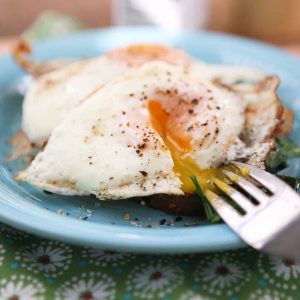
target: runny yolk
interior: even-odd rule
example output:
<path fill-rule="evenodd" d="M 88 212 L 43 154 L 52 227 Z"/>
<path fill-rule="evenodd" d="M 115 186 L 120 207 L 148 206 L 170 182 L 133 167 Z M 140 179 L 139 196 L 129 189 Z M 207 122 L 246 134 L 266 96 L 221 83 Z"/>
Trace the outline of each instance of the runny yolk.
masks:
<path fill-rule="evenodd" d="M 192 194 L 195 193 L 195 187 L 190 177 L 195 175 L 204 193 L 208 189 L 213 191 L 217 191 L 216 187 L 213 183 L 213 179 L 217 177 L 224 178 L 224 176 L 221 170 L 215 168 L 203 169 L 187 154 L 192 151 L 192 138 L 188 133 L 174 125 L 177 123 L 172 120 L 172 115 L 166 112 L 159 101 L 152 100 L 148 102 L 148 108 L 150 115 L 150 121 L 153 128 L 158 132 L 171 153 L 174 164 L 174 172 L 179 174 L 182 184 L 181 188 L 183 192 Z"/>

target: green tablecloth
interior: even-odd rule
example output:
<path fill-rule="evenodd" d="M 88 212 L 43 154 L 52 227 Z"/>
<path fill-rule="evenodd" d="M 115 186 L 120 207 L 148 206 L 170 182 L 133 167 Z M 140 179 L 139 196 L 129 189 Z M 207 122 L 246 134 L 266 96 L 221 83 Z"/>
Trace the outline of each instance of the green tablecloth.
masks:
<path fill-rule="evenodd" d="M 233 300 L 244 299 L 262 300 L 300 299 L 300 266 L 291 261 L 265 255 L 257 252 L 249 248 L 236 251 L 228 251 L 217 253 L 190 255 L 139 255 L 72 246 L 62 243 L 48 240 L 18 231 L 0 224 L 0 299 L 14 300 L 55 299 L 110 300 L 114 299 L 131 300 L 153 299 L 172 300 L 229 299 Z"/>

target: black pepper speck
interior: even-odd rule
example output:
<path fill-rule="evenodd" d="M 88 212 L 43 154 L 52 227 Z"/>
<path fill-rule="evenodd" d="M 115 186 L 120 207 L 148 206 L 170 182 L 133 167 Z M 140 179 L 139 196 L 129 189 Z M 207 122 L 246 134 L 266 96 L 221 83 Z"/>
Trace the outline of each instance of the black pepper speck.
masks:
<path fill-rule="evenodd" d="M 166 219 L 161 219 L 159 224 L 161 225 L 165 225 L 167 221 Z"/>

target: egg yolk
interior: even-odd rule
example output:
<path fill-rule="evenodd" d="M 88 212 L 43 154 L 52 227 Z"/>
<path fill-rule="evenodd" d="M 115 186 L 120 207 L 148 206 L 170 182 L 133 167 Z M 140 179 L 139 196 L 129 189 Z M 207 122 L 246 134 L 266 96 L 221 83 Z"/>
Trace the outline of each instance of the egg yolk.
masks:
<path fill-rule="evenodd" d="M 225 178 L 221 170 L 216 168 L 203 169 L 197 164 L 191 156 L 185 154 L 189 153 L 193 150 L 191 142 L 192 142 L 192 137 L 185 131 L 175 126 L 177 120 L 173 120 L 172 115 L 166 112 L 159 101 L 152 100 L 148 102 L 148 108 L 150 115 L 150 121 L 154 130 L 158 132 L 171 153 L 174 164 L 174 172 L 178 174 L 182 184 L 181 188 L 184 193 L 192 194 L 195 193 L 195 187 L 190 177 L 194 175 L 197 179 L 199 184 L 204 192 L 207 190 L 217 191 L 217 189 L 213 182 L 213 179 L 218 178 Z"/>

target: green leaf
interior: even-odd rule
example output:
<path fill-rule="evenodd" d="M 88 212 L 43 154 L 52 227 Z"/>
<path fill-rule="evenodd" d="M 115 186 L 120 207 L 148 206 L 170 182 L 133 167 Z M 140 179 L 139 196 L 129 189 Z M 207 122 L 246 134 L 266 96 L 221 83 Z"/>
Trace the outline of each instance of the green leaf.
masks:
<path fill-rule="evenodd" d="M 196 177 L 197 176 L 190 176 L 190 177 L 194 184 L 196 189 L 196 193 L 199 197 L 202 202 L 205 212 L 207 219 L 212 223 L 218 223 L 222 221 L 221 217 L 219 216 L 212 206 L 209 201 L 206 197 L 201 188 Z"/>
<path fill-rule="evenodd" d="M 298 145 L 288 138 L 284 137 L 276 138 L 276 142 L 274 150 L 269 154 L 267 158 L 265 164 L 267 172 L 268 171 L 271 173 L 275 174 L 288 166 L 287 162 L 288 158 L 296 157 L 300 157 L 300 146 Z"/>
<path fill-rule="evenodd" d="M 235 81 L 234 84 L 238 85 L 239 84 L 243 84 L 247 82 L 243 79 L 239 79 Z"/>
<path fill-rule="evenodd" d="M 277 175 L 277 176 L 291 186 L 296 192 L 300 191 L 300 178 L 295 178 L 290 176 L 282 175 Z"/>
<path fill-rule="evenodd" d="M 246 79 L 238 79 L 234 81 L 234 84 L 238 85 L 239 84 L 255 84 L 256 82 L 257 81 Z"/>
<path fill-rule="evenodd" d="M 300 146 L 294 142 L 290 139 L 286 137 L 281 137 L 276 139 L 276 148 L 284 155 L 289 158 L 296 157 L 300 157 Z"/>
<path fill-rule="evenodd" d="M 265 163 L 266 169 L 269 172 L 273 174 L 275 174 L 281 170 L 286 168 L 288 166 L 287 161 L 287 157 L 280 151 L 281 150 L 277 148 L 271 152 L 268 156 Z"/>

